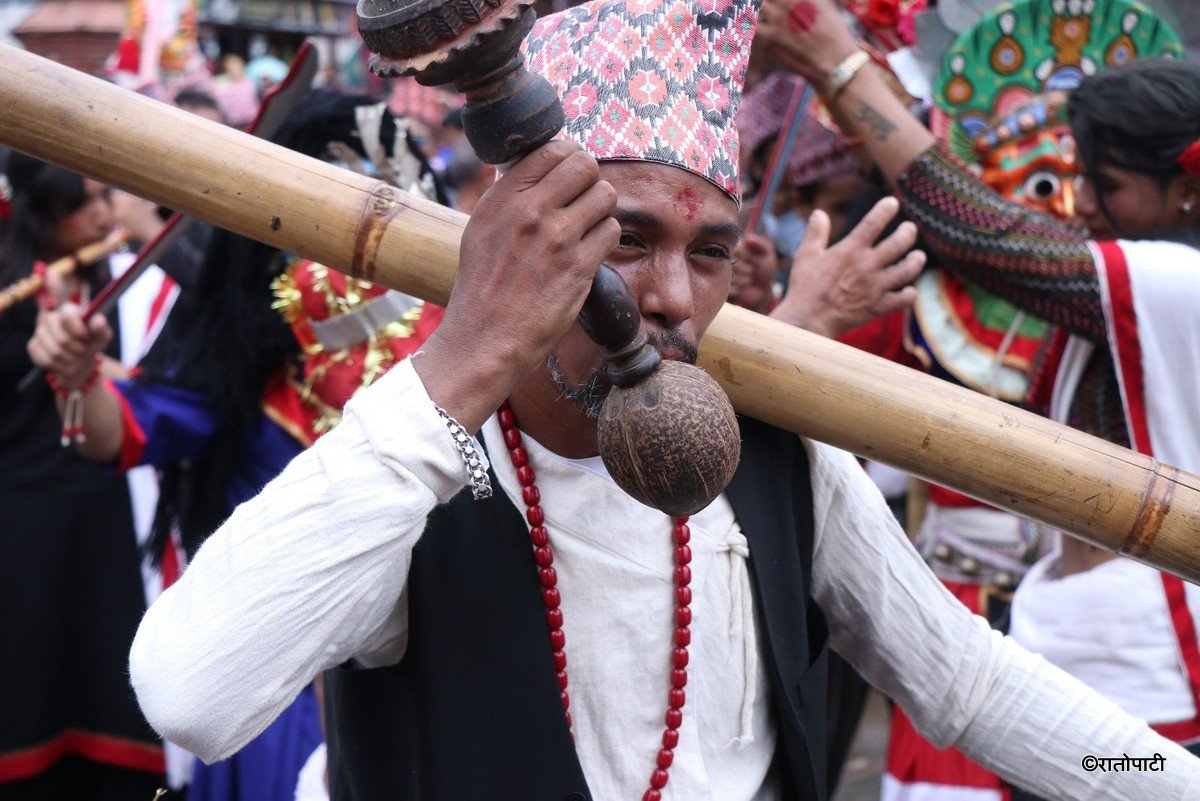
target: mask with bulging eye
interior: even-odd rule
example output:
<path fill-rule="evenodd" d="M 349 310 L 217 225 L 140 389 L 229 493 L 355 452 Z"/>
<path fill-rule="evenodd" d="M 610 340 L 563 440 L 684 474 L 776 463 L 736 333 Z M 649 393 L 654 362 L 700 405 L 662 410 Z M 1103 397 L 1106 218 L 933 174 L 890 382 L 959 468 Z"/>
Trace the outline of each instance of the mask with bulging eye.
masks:
<path fill-rule="evenodd" d="M 1038 96 L 997 120 L 975 140 L 975 149 L 984 182 L 994 190 L 1007 198 L 1039 211 L 1049 212 L 1065 219 L 1073 218 L 1076 182 L 1076 145 L 1065 119 L 1064 96 L 1053 93 Z"/>

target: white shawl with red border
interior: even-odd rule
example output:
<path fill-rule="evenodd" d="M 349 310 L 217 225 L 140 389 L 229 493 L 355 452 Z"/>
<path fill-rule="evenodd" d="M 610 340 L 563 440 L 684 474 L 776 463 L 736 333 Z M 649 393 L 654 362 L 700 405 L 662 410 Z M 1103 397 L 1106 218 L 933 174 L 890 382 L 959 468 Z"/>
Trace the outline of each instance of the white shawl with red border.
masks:
<path fill-rule="evenodd" d="M 1109 346 L 1116 371 L 1126 423 L 1133 449 L 1167 464 L 1200 473 L 1200 250 L 1168 241 L 1121 241 L 1090 244 L 1099 276 Z M 1144 587 L 1135 581 L 1119 594 L 1124 608 L 1144 606 L 1134 627 L 1143 634 L 1157 621 L 1154 610 L 1162 609 L 1173 630 L 1179 663 L 1192 695 L 1193 717 L 1189 720 L 1155 721 L 1160 732 L 1178 742 L 1200 742 L 1200 638 L 1197 634 L 1196 588 L 1167 573 L 1144 572 Z M 1095 343 L 1072 335 L 1063 352 L 1049 406 L 1052 419 L 1064 422 Z M 1044 594 L 1054 591 L 1053 583 L 1043 582 L 1036 565 L 1014 598 L 1012 634 L 1026 644 L 1039 635 L 1053 634 L 1053 625 L 1038 624 L 1028 612 L 1039 604 L 1063 607 L 1064 599 L 1052 600 Z M 1078 673 L 1104 663 L 1102 656 L 1046 656 L 1069 672 Z M 1099 581 L 1111 597 L 1112 588 L 1104 570 L 1096 569 L 1071 577 L 1077 594 Z M 1106 684 L 1106 694 L 1126 707 L 1147 714 L 1125 693 L 1126 680 Z M 1107 573 L 1121 569 L 1133 579 L 1140 568 L 1129 564 L 1107 568 Z M 1152 660 L 1141 666 L 1143 681 Z M 1030 594 L 1041 589 L 1040 598 L 1033 601 Z M 1044 642 L 1062 643 L 1062 636 Z"/>
<path fill-rule="evenodd" d="M 1126 421 L 1134 449 L 1173 466 L 1200 473 L 1200 250 L 1169 241 L 1122 241 L 1091 244 L 1099 275 L 1109 346 L 1116 367 Z M 1051 401 L 1051 417 L 1063 423 L 1080 376 L 1094 345 L 1079 337 L 1071 337 L 1063 356 Z"/>

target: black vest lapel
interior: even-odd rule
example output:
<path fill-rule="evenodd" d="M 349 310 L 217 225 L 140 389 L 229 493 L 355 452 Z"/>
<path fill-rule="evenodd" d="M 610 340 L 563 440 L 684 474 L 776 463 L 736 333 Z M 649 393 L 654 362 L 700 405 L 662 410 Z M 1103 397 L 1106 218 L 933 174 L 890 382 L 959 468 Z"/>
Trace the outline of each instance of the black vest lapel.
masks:
<path fill-rule="evenodd" d="M 396 666 L 373 670 L 327 671 L 332 796 L 335 801 L 458 801 L 475 798 L 520 801 L 586 801 L 590 796 L 563 714 L 532 551 L 523 515 L 512 506 L 493 475 L 494 497 L 477 503 L 466 490 L 434 511 L 413 555 L 409 578 L 409 643 L 405 658 Z"/>

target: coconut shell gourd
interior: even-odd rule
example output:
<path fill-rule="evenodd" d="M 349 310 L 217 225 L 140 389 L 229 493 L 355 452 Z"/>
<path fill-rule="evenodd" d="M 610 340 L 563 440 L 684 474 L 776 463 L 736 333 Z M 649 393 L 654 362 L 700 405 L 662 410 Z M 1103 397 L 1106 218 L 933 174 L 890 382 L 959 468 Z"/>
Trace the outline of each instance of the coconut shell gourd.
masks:
<path fill-rule="evenodd" d="M 730 482 L 740 457 L 740 434 L 736 417 L 722 388 L 706 373 L 690 364 L 664 360 L 652 374 L 631 387 L 614 387 L 602 409 L 599 421 L 599 448 L 605 466 L 618 485 L 636 500 L 674 516 L 690 515 L 706 507 Z"/>

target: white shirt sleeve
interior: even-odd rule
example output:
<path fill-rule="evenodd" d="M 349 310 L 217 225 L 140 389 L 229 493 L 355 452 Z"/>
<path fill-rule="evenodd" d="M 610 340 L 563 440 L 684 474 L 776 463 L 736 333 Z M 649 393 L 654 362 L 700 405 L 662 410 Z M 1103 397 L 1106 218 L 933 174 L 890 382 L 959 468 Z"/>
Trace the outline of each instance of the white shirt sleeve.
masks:
<path fill-rule="evenodd" d="M 1200 761 L 1064 672 L 991 629 L 983 619 L 973 615 L 946 590 L 907 541 L 876 488 L 851 456 L 828 446 L 806 441 L 812 465 L 816 530 L 813 595 L 828 619 L 833 647 L 877 687 L 901 705 L 919 731 L 938 747 L 952 746 L 1009 781 L 1051 800 L 1122 801 L 1133 798 L 1200 799 Z M 1087 772 L 1082 765 L 1083 757 L 1152 757 L 1159 753 L 1166 759 L 1164 772 Z"/>
<path fill-rule="evenodd" d="M 139 628 L 130 653 L 131 682 L 147 720 L 160 734 L 210 762 L 227 757 L 263 731 L 318 673 L 353 658 L 372 666 L 395 663 L 404 653 L 407 635 L 405 592 L 411 554 L 431 510 L 464 488 L 467 474 L 453 441 L 410 363 L 405 361 L 348 403 L 342 423 L 297 458 L 255 498 L 243 504 L 203 545 L 181 579 L 150 607 Z"/>

